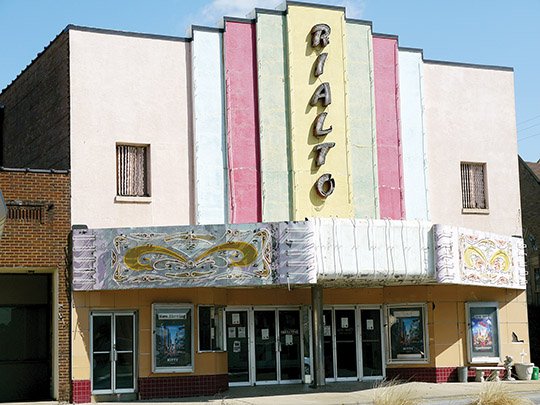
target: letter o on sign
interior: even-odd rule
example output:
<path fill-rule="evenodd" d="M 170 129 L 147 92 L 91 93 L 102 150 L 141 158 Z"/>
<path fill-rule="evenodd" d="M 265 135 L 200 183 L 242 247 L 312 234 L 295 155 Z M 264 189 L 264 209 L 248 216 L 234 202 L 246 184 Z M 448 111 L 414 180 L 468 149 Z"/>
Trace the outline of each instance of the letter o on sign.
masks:
<path fill-rule="evenodd" d="M 335 181 L 329 173 L 327 173 L 320 176 L 315 185 L 318 193 L 321 197 L 325 198 L 329 196 L 333 193 L 335 186 Z"/>

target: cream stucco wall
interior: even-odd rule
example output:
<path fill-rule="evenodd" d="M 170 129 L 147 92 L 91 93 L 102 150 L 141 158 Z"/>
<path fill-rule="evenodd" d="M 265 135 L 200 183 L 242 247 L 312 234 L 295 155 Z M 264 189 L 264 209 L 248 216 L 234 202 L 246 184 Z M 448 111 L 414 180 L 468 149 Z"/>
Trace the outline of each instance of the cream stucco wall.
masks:
<path fill-rule="evenodd" d="M 518 361 L 523 350 L 529 357 L 529 339 L 527 325 L 526 291 L 499 288 L 445 285 L 423 285 L 419 286 L 398 286 L 378 288 L 325 288 L 323 292 L 324 306 L 357 305 L 379 306 L 411 303 L 426 304 L 427 318 L 427 336 L 429 348 L 429 361 L 403 364 L 392 364 L 387 367 L 454 367 L 468 364 L 466 303 L 481 302 L 496 302 L 499 309 L 499 339 L 501 360 L 508 354 Z M 257 307 L 280 306 L 298 306 L 311 304 L 311 291 L 307 288 L 295 288 L 290 291 L 286 288 L 184 288 L 180 289 L 151 289 L 112 291 L 75 292 L 73 296 L 74 306 L 72 317 L 72 341 L 73 379 L 78 380 L 90 379 L 90 315 L 92 311 L 103 311 L 132 310 L 137 312 L 137 347 L 138 377 L 155 376 L 151 368 L 152 339 L 151 324 L 151 308 L 154 303 L 188 303 L 194 305 L 194 371 L 186 375 L 227 374 L 227 356 L 225 352 L 205 353 L 198 352 L 197 305 L 213 305 Z M 516 334 L 522 342 L 512 342 L 512 333 Z"/>
<path fill-rule="evenodd" d="M 190 110 L 189 84 L 189 42 L 70 29 L 70 79 L 72 199 L 71 212 L 73 224 L 85 224 L 91 227 L 110 227 L 189 224 L 191 216 Z M 150 202 L 116 202 L 116 143 L 150 144 Z"/>
<path fill-rule="evenodd" d="M 513 72 L 505 70 L 430 63 L 426 62 L 424 66 L 424 91 L 426 132 L 428 136 L 428 174 L 429 208 L 433 223 L 442 223 L 508 235 L 521 235 L 520 201 L 514 95 Z M 462 214 L 460 162 L 471 162 L 486 163 L 489 214 Z"/>

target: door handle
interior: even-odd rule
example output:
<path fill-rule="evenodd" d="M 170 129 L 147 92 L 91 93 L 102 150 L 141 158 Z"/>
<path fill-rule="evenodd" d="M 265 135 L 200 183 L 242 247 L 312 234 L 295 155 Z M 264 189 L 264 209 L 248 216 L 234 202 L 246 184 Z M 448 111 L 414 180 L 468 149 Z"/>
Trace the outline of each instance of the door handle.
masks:
<path fill-rule="evenodd" d="M 276 347 L 278 352 L 281 352 L 281 341 L 278 341 Z"/>

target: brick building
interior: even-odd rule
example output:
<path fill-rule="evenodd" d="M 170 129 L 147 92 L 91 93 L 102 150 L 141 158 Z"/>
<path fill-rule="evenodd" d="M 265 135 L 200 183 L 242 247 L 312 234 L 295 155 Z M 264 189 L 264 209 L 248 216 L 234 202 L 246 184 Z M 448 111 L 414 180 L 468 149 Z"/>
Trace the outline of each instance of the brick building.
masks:
<path fill-rule="evenodd" d="M 0 245 L 0 380 L 0 401 L 15 401 L 56 399 L 64 401 L 70 401 L 70 305 L 69 296 L 70 286 L 66 258 L 70 225 L 70 179 L 67 171 L 0 169 L 0 185 L 7 207 L 7 217 Z"/>
<path fill-rule="evenodd" d="M 531 361 L 536 364 L 540 364 L 540 214 L 540 162 L 525 162 L 520 157 L 519 162 L 520 188 L 523 230 L 524 241 L 527 248 L 527 296 L 529 321 L 529 333 L 531 341 Z"/>

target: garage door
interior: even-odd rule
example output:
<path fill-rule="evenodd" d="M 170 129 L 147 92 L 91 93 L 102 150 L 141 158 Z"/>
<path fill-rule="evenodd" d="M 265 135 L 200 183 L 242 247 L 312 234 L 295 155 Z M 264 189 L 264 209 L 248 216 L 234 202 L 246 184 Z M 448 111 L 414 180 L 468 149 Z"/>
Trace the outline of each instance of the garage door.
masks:
<path fill-rule="evenodd" d="M 13 401 L 30 401 L 51 399 L 51 374 L 52 366 L 51 343 L 51 276 L 47 274 L 0 274 L 0 382 L 0 402 Z"/>

